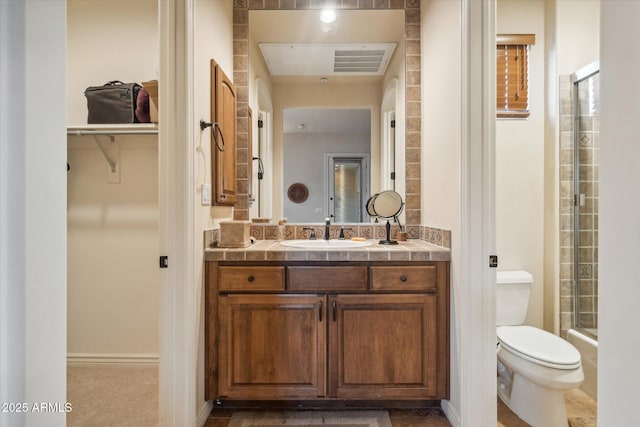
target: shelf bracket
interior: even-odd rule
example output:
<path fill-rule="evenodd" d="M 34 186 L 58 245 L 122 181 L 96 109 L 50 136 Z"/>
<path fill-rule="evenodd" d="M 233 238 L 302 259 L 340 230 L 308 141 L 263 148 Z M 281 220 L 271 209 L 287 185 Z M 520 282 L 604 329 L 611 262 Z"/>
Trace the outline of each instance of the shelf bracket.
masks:
<path fill-rule="evenodd" d="M 102 145 L 97 137 L 98 136 L 94 134 L 92 136 L 101 152 L 108 163 L 111 169 L 111 173 L 116 173 L 116 165 L 115 161 L 110 158 L 107 152 Z M 112 144 L 115 140 L 114 136 L 109 135 L 103 135 L 108 137 Z"/>

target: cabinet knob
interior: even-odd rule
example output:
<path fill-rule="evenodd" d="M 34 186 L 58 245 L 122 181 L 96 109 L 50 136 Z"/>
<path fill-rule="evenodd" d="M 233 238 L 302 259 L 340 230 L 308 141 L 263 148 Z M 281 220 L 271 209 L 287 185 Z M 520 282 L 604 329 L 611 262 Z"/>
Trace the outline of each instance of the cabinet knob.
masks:
<path fill-rule="evenodd" d="M 407 281 L 407 277 L 404 275 L 403 274 L 400 278 L 400 279 L 402 282 L 406 282 Z"/>
<path fill-rule="evenodd" d="M 254 280 L 254 276 L 250 275 L 252 276 L 249 276 L 247 280 L 249 281 L 247 282 L 253 282 Z"/>

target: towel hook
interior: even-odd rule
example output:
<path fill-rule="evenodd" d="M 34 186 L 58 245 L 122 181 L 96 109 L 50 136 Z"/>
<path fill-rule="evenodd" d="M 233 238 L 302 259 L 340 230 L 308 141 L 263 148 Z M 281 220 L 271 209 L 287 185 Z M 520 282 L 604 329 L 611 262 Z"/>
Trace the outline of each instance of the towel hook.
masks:
<path fill-rule="evenodd" d="M 216 146 L 216 147 L 220 152 L 224 152 L 225 148 L 225 144 L 223 135 L 218 123 L 212 122 L 207 122 L 201 118 L 200 123 L 200 128 L 203 132 L 207 127 L 211 127 L 213 128 L 212 132 L 214 133 L 213 135 Z M 215 136 L 216 131 L 216 129 L 218 134 L 219 134 L 222 141 L 222 146 L 219 145 L 217 140 Z"/>

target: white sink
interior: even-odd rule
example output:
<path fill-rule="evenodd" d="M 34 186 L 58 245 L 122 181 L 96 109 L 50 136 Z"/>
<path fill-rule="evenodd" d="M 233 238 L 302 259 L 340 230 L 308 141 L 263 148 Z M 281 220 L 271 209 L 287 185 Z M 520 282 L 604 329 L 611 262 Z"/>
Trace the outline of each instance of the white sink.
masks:
<path fill-rule="evenodd" d="M 280 245 L 289 247 L 309 249 L 337 249 L 354 248 L 370 246 L 373 242 L 369 241 L 335 240 L 329 240 L 319 239 L 317 240 L 286 240 L 280 241 Z"/>

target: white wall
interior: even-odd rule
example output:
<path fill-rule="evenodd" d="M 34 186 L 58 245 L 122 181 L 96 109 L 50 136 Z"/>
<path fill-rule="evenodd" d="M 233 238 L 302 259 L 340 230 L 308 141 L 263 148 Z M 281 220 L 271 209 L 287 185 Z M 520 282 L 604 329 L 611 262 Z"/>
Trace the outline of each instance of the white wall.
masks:
<path fill-rule="evenodd" d="M 543 301 L 544 281 L 544 168 L 545 153 L 544 136 L 545 104 L 544 99 L 545 69 L 544 0 L 497 0 L 496 34 L 535 34 L 536 40 L 529 53 L 529 102 L 530 116 L 526 119 L 498 119 L 496 125 L 496 241 L 500 270 L 525 270 L 530 272 L 534 279 L 527 316 L 525 323 L 542 328 L 544 305 Z"/>
<path fill-rule="evenodd" d="M 461 309 L 456 296 L 460 294 L 461 232 L 461 138 L 460 125 L 462 121 L 461 88 L 461 11 L 459 3 L 446 0 L 423 0 L 421 4 L 422 44 L 422 158 L 422 224 L 452 231 L 451 289 L 451 330 L 450 334 L 451 352 L 450 406 L 459 418 L 462 407 L 461 396 L 462 379 L 460 375 L 461 359 L 458 353 L 460 348 L 460 327 Z M 431 40 L 446 40 L 446 43 L 430 43 Z"/>
<path fill-rule="evenodd" d="M 640 264 L 637 259 L 640 248 L 640 223 L 637 218 L 640 207 L 640 193 L 636 190 L 640 184 L 639 164 L 640 160 L 640 122 L 637 116 L 640 109 L 640 81 L 629 74 L 640 66 L 640 50 L 633 48 L 620 48 L 640 39 L 640 3 L 623 0 L 608 0 L 601 3 L 601 106 L 600 187 L 599 287 L 598 426 L 629 426 L 638 424 L 638 384 L 640 380 L 640 336 L 637 332 L 637 314 L 640 303 Z"/>
<path fill-rule="evenodd" d="M 557 75 L 563 75 L 571 74 L 599 58 L 600 36 L 600 0 L 554 0 L 556 13 L 557 61 Z M 609 0 L 603 0 L 605 4 Z"/>
<path fill-rule="evenodd" d="M 158 165 L 157 136 L 117 136 L 112 144 L 107 136 L 96 137 L 114 154 L 113 148 L 119 147 L 119 153 L 120 183 L 108 183 L 107 176 L 109 167 L 92 136 L 70 136 L 66 158 L 72 168 L 67 175 L 68 197 L 68 351 L 72 361 L 75 356 L 158 358 L 158 302 L 159 280 L 158 257 L 159 234 L 158 227 Z M 156 0 L 136 0 L 131 2 L 103 0 L 91 1 L 67 0 L 67 115 L 69 124 L 87 124 L 87 107 L 83 91 L 87 86 L 104 84 L 109 81 L 140 82 L 157 78 L 158 58 L 158 14 Z M 118 5 L 125 6 L 129 12 L 124 15 Z"/>
<path fill-rule="evenodd" d="M 67 64 L 67 125 L 87 124 L 87 109 L 84 91 L 88 86 L 99 86 L 113 80 L 119 80 L 126 83 L 147 81 L 158 78 L 159 55 L 158 46 L 158 23 L 157 0 L 67 0 L 67 47 L 68 51 Z"/>
<path fill-rule="evenodd" d="M 61 101 L 65 96 L 65 2 L 60 0 L 27 2 L 12 0 L 0 2 L 0 126 L 0 402 L 26 402 L 30 408 L 36 402 L 66 402 L 66 285 L 65 150 L 65 113 Z M 44 412 L 10 413 L 0 410 L 0 426 L 43 426 L 61 427 L 65 425 L 65 412 Z"/>
<path fill-rule="evenodd" d="M 110 184 L 107 179 L 109 166 L 91 137 L 74 137 L 69 137 L 67 159 L 72 169 L 67 173 L 68 209 L 67 213 L 68 229 L 68 350 L 71 362 L 76 357 L 129 357 L 158 358 L 158 174 L 157 141 L 156 136 L 119 136 L 114 144 L 120 145 L 119 155 L 120 183 Z M 104 142 L 109 140 L 105 137 L 100 137 Z"/>

